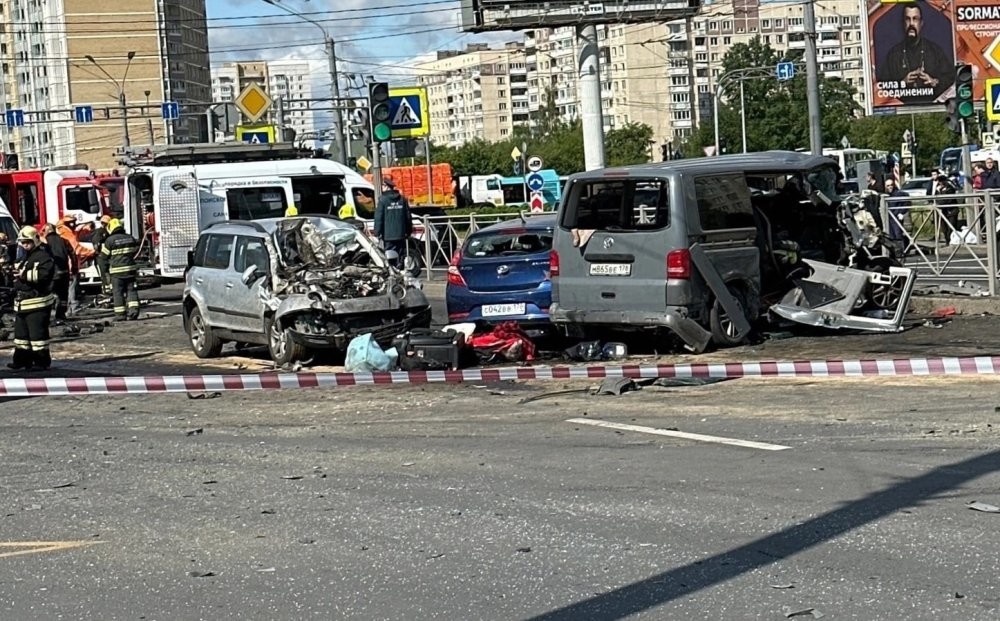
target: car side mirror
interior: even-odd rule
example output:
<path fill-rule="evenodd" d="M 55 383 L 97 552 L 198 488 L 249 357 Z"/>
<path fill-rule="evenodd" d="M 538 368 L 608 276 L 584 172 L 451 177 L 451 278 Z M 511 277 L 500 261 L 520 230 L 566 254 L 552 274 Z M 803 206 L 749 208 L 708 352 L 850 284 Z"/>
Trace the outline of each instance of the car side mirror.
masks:
<path fill-rule="evenodd" d="M 257 266 L 249 266 L 243 271 L 241 279 L 242 283 L 248 287 L 252 286 L 261 276 Z"/>
<path fill-rule="evenodd" d="M 187 267 L 190 268 L 194 266 L 194 250 L 190 248 L 187 252 Z"/>

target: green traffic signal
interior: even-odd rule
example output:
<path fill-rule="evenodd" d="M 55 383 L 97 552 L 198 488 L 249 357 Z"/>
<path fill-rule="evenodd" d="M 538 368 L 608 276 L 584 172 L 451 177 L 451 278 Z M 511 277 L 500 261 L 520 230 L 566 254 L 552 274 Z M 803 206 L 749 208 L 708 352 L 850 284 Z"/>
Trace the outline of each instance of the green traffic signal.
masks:
<path fill-rule="evenodd" d="M 975 109 L 973 103 L 968 101 L 963 101 L 958 104 L 957 109 L 958 115 L 962 118 L 969 118 L 973 117 L 975 113 Z"/>
<path fill-rule="evenodd" d="M 960 64 L 956 66 L 955 85 L 955 91 L 956 95 L 955 110 L 959 118 L 964 119 L 971 119 L 975 114 L 973 83 L 974 78 L 972 66 L 967 64 Z"/>
<path fill-rule="evenodd" d="M 377 142 L 385 142 L 392 139 L 392 131 L 390 123 L 390 96 L 388 83 L 382 82 L 374 82 L 369 84 L 369 102 L 371 129 L 371 138 Z"/>
<path fill-rule="evenodd" d="M 373 136 L 375 140 L 382 142 L 387 141 L 391 139 L 391 129 L 388 123 L 376 123 L 373 128 Z"/>

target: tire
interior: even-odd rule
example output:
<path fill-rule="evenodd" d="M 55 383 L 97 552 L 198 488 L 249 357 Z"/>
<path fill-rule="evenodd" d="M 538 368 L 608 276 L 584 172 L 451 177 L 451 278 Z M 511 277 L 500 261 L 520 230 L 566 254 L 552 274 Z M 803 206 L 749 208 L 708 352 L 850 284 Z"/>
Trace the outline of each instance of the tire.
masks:
<path fill-rule="evenodd" d="M 715 298 L 710 314 L 710 330 L 713 342 L 720 347 L 732 347 L 740 345 L 747 341 L 749 334 L 737 338 L 735 325 L 729 319 L 719 300 Z M 738 288 L 729 285 L 728 290 L 732 294 L 745 318 L 750 321 L 746 314 L 747 303 L 745 294 Z"/>
<path fill-rule="evenodd" d="M 194 307 L 191 311 L 187 321 L 188 332 L 193 351 L 198 358 L 205 359 L 219 357 L 223 346 L 223 341 L 216 336 L 201 313 L 199 307 Z"/>
<path fill-rule="evenodd" d="M 408 250 L 407 254 L 403 259 L 403 272 L 412 273 L 417 270 L 421 270 L 425 267 L 424 254 L 424 243 L 412 239 L 408 241 Z"/>
<path fill-rule="evenodd" d="M 293 340 L 290 329 L 282 327 L 269 316 L 265 321 L 265 333 L 267 337 L 268 350 L 273 360 L 277 366 L 282 366 L 303 360 L 307 354 L 306 348 Z"/>

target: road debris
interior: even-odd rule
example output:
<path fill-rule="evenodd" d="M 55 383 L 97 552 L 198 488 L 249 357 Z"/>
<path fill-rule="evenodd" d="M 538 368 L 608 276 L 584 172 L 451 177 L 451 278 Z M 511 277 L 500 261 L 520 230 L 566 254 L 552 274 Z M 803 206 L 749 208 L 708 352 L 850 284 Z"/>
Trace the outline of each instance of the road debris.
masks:
<path fill-rule="evenodd" d="M 600 395 L 605 395 L 620 396 L 625 393 L 640 390 L 635 382 L 628 378 L 607 378 L 601 384 L 595 394 Z"/>
<path fill-rule="evenodd" d="M 969 509 L 981 512 L 988 513 L 1000 513 L 1000 507 L 991 504 L 975 501 L 967 505 Z"/>
<path fill-rule="evenodd" d="M 208 393 L 204 392 L 200 393 L 190 393 L 190 391 L 187 395 L 189 399 L 196 400 L 214 399 L 222 396 L 222 392 L 214 392 Z"/>
<path fill-rule="evenodd" d="M 795 588 L 794 584 L 790 583 L 785 584 L 771 584 L 770 587 L 774 589 L 781 590 L 786 590 Z"/>
<path fill-rule="evenodd" d="M 188 576 L 196 578 L 200 578 L 213 577 L 217 575 L 215 572 L 209 571 L 189 571 Z"/>
<path fill-rule="evenodd" d="M 794 610 L 786 607 L 784 610 L 784 616 L 787 618 L 811 616 L 816 619 L 822 618 L 826 615 L 814 608 L 807 608 L 798 610 Z"/>
<path fill-rule="evenodd" d="M 205 429 L 201 428 L 196 428 L 194 429 L 186 430 L 185 433 L 186 436 L 202 435 Z"/>

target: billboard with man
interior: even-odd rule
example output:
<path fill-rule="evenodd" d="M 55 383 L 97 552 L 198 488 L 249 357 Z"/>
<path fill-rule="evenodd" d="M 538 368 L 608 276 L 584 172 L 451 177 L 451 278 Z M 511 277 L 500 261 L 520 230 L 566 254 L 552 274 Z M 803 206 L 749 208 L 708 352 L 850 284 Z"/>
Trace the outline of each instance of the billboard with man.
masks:
<path fill-rule="evenodd" d="M 955 65 L 952 2 L 948 0 L 868 0 L 868 34 L 872 91 L 871 102 L 874 108 L 901 106 L 923 106 L 944 102 L 954 92 Z"/>

